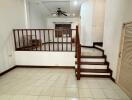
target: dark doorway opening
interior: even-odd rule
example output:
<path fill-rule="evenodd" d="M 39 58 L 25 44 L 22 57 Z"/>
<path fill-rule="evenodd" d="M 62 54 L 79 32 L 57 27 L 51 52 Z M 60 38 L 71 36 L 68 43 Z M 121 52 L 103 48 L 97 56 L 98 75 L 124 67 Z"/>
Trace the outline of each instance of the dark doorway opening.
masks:
<path fill-rule="evenodd" d="M 55 24 L 55 30 L 56 28 L 55 35 L 57 37 L 71 37 L 71 29 L 70 31 L 71 27 L 71 24 Z"/>

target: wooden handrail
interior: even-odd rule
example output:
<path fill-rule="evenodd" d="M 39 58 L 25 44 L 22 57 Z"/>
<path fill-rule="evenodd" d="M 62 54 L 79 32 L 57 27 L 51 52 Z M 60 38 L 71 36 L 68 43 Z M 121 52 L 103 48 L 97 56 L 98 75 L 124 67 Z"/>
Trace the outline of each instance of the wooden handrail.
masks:
<path fill-rule="evenodd" d="M 77 30 L 75 29 L 13 29 L 14 31 L 21 30 Z"/>
<path fill-rule="evenodd" d="M 80 80 L 80 64 L 81 52 L 81 48 L 79 34 L 79 30 L 77 25 L 76 27 L 76 49 L 77 63 L 77 67 L 76 71 L 77 75 L 77 80 Z"/>

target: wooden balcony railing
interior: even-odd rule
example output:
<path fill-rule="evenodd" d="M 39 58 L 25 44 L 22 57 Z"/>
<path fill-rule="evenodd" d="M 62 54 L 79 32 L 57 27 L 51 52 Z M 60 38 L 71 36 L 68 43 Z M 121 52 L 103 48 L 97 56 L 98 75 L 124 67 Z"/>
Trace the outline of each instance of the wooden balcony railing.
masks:
<path fill-rule="evenodd" d="M 75 43 L 76 33 L 77 29 L 14 29 L 13 32 L 14 36 L 15 46 L 16 51 L 68 51 L 72 52 L 70 51 L 75 51 Z"/>

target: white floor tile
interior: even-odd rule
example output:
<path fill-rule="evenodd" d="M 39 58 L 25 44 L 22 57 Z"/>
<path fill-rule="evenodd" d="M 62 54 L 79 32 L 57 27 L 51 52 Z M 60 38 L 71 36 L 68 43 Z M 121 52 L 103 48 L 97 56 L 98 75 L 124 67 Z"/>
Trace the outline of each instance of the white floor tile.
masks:
<path fill-rule="evenodd" d="M 90 89 L 79 89 L 79 97 L 93 97 L 91 92 Z"/>
<path fill-rule="evenodd" d="M 62 97 L 66 96 L 66 88 L 55 88 L 53 95 L 54 96 L 62 96 Z"/>
<path fill-rule="evenodd" d="M 119 95 L 121 99 L 128 100 L 129 100 L 131 99 L 127 96 L 128 95 L 124 93 L 121 89 L 118 89 L 114 91 Z"/>
<path fill-rule="evenodd" d="M 40 95 L 49 96 L 53 96 L 54 92 L 54 88 L 53 87 L 50 87 L 46 88 L 46 89 L 41 91 Z"/>
<path fill-rule="evenodd" d="M 64 97 L 53 97 L 52 100 L 66 100 L 66 98 Z"/>
<path fill-rule="evenodd" d="M 12 95 L 0 95 L 0 100 L 10 100 L 12 97 Z"/>
<path fill-rule="evenodd" d="M 119 99 L 120 100 L 122 98 L 114 91 L 116 90 L 110 89 L 104 89 L 104 94 L 105 94 L 107 98 L 112 99 Z"/>
<path fill-rule="evenodd" d="M 79 97 L 78 90 L 77 88 L 66 88 L 66 96 L 69 97 Z"/>
<path fill-rule="evenodd" d="M 49 96 L 39 96 L 37 100 L 51 100 L 51 97 Z"/>
<path fill-rule="evenodd" d="M 24 100 L 24 95 L 16 95 L 12 96 L 13 97 L 9 100 Z"/>
<path fill-rule="evenodd" d="M 66 100 L 81 100 L 79 98 L 71 97 L 66 97 Z"/>
<path fill-rule="evenodd" d="M 80 100 L 95 100 L 92 98 L 80 98 Z"/>
<path fill-rule="evenodd" d="M 38 98 L 38 96 L 24 96 L 23 100 L 37 100 Z"/>
<path fill-rule="evenodd" d="M 103 99 L 106 98 L 106 97 L 102 89 L 91 89 L 91 91 L 94 99 L 95 98 L 99 98 Z"/>

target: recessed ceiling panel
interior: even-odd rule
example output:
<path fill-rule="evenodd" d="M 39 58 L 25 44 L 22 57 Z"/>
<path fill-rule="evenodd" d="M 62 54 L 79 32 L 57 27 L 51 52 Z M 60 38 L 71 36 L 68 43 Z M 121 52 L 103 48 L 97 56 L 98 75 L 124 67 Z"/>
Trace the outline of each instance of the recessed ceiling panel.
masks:
<path fill-rule="evenodd" d="M 70 12 L 70 2 L 68 1 L 54 1 L 50 2 L 52 1 L 49 2 L 45 1 L 47 2 L 43 1 L 42 4 L 47 7 L 48 11 L 49 9 L 49 12 L 53 13 L 54 12 L 59 8 L 61 8 L 63 11 Z"/>
<path fill-rule="evenodd" d="M 76 0 L 28 0 L 31 2 L 36 2 L 40 4 L 40 8 L 43 13 L 45 14 L 47 14 L 47 16 L 49 16 L 53 17 L 52 14 L 56 12 L 58 8 L 61 8 L 61 10 L 67 12 L 68 15 L 73 15 L 70 17 L 79 17 L 80 9 L 81 4 L 83 0 L 77 0 L 78 2 L 78 4 L 76 5 L 74 5 L 74 1 Z M 45 13 L 45 11 L 46 9 L 47 11 L 46 12 L 49 12 L 47 13 Z"/>

